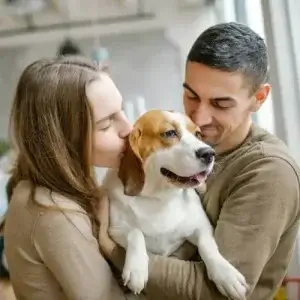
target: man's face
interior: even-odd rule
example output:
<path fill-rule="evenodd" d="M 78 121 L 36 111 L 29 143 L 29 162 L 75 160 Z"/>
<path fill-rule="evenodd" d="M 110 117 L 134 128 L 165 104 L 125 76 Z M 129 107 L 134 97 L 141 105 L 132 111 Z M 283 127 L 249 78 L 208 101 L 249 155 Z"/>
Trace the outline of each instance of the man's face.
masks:
<path fill-rule="evenodd" d="M 244 76 L 239 73 L 230 73 L 211 68 L 199 63 L 187 62 L 186 73 L 184 88 L 184 105 L 186 113 L 200 128 L 204 142 L 214 147 L 218 146 L 231 139 L 235 132 L 240 132 L 244 126 L 248 126 L 252 112 L 257 110 L 267 96 L 269 91 L 269 87 L 262 86 L 262 90 L 250 95 L 250 87 L 247 83 Z"/>

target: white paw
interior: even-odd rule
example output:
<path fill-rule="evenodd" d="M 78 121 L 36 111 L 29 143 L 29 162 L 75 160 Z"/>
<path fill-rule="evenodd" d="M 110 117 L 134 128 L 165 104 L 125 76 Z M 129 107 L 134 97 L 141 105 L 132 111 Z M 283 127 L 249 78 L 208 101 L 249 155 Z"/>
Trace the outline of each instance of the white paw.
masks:
<path fill-rule="evenodd" d="M 140 255 L 140 257 L 136 256 L 134 258 L 128 257 L 126 257 L 125 265 L 124 266 L 123 270 L 122 277 L 124 284 L 128 286 L 131 291 L 136 294 L 138 294 L 143 290 L 147 283 L 148 279 L 148 263 L 149 259 L 147 253 Z"/>
<path fill-rule="evenodd" d="M 248 287 L 246 281 L 245 277 L 233 266 L 226 260 L 223 258 L 215 262 L 209 267 L 207 267 L 208 276 L 216 285 L 219 290 L 223 295 L 228 297 L 234 300 L 246 300 L 246 295 Z"/>

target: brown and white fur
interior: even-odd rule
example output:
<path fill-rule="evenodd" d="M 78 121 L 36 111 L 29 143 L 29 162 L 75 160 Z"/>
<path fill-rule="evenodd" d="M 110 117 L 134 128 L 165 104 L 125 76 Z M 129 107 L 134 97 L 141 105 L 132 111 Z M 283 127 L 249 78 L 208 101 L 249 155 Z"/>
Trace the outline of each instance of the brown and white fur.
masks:
<path fill-rule="evenodd" d="M 215 242 L 213 228 L 203 208 L 195 188 L 204 183 L 207 176 L 212 171 L 214 160 L 214 150 L 201 141 L 199 129 L 189 118 L 182 114 L 168 111 L 152 110 L 143 115 L 136 121 L 133 130 L 128 139 L 129 144 L 122 160 L 119 171 L 109 171 L 104 182 L 110 201 L 110 235 L 115 241 L 126 249 L 126 258 L 122 276 L 125 284 L 135 293 L 141 293 L 148 279 L 148 256 L 147 251 L 161 255 L 168 256 L 177 249 L 187 240 L 197 246 L 200 254 L 206 266 L 209 278 L 214 281 L 220 292 L 226 296 L 237 300 L 244 299 L 247 285 L 244 276 L 221 255 Z"/>

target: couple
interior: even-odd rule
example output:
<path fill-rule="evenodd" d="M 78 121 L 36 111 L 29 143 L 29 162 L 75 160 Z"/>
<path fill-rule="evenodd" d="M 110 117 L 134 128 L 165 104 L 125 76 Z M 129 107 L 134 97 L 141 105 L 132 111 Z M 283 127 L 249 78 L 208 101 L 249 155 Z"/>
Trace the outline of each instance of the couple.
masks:
<path fill-rule="evenodd" d="M 122 110 L 122 97 L 109 76 L 85 59 L 79 58 L 62 58 L 53 60 L 40 60 L 27 67 L 22 74 L 17 87 L 11 115 L 11 123 L 14 143 L 19 154 L 7 190 L 11 198 L 5 226 L 5 249 L 10 270 L 11 281 L 18 299 L 42 300 L 65 299 L 79 300 L 120 299 L 193 299 L 210 300 L 225 299 L 208 278 L 204 266 L 187 243 L 171 258 L 150 255 L 148 284 L 143 295 L 126 294 L 118 285 L 108 263 L 114 268 L 121 271 L 124 263 L 124 250 L 115 244 L 107 235 L 108 203 L 103 201 L 98 209 L 100 193 L 92 171 L 92 165 L 111 168 L 118 168 L 124 145 L 124 140 L 131 128 Z M 215 237 L 221 253 L 246 277 L 249 287 L 247 299 L 260 300 L 271 300 L 285 275 L 293 252 L 299 221 L 299 171 L 283 143 L 251 122 L 251 115 L 259 109 L 270 93 L 270 85 L 265 82 L 268 68 L 267 52 L 264 40 L 246 26 L 235 23 L 224 23 L 209 28 L 200 35 L 190 50 L 187 59 L 183 99 L 186 113 L 201 129 L 203 140 L 214 147 L 217 153 L 215 168 L 207 183 L 207 191 L 203 199 L 205 210 L 215 228 Z"/>

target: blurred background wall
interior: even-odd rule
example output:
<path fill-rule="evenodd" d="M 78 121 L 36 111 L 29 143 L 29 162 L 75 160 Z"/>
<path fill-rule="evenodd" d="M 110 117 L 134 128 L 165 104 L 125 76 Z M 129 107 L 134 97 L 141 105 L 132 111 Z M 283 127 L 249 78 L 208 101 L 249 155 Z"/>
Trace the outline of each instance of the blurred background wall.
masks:
<path fill-rule="evenodd" d="M 170 107 L 174 107 L 174 109 L 181 110 L 181 69 L 179 57 L 180 55 L 179 50 L 166 38 L 163 29 L 150 30 L 145 33 L 131 33 L 117 34 L 113 36 L 103 36 L 101 39 L 101 45 L 105 45 L 109 53 L 111 64 L 111 73 L 125 100 L 125 108 L 127 103 L 132 103 L 134 108 L 137 103 L 146 109 L 158 107 L 166 108 Z M 60 41 L 47 42 L 31 46 L 31 45 L 1 49 L 1 40 L 0 43 L 0 88 L 1 92 L 0 113 L 0 137 L 7 137 L 8 114 L 17 80 L 20 75 L 21 70 L 28 64 L 34 60 L 41 57 L 50 57 L 55 55 L 60 45 Z M 92 53 L 94 40 L 90 38 L 83 38 L 75 41 L 77 46 L 81 49 L 82 53 L 88 56 Z M 130 110 L 129 106 L 126 107 Z"/>

